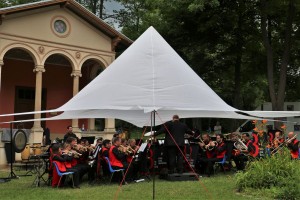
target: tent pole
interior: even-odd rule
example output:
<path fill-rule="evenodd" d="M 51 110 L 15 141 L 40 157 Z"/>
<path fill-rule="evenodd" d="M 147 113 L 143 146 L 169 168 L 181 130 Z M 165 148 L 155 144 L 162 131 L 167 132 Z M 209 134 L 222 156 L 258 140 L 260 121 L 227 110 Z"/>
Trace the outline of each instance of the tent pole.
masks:
<path fill-rule="evenodd" d="M 153 200 L 155 199 L 155 182 L 156 168 L 157 162 L 156 164 L 155 149 L 155 145 L 156 147 L 155 141 L 156 139 L 154 134 L 153 133 L 153 138 L 152 142 L 153 148 L 153 159 L 154 163 L 153 168 Z M 155 127 L 155 116 L 156 112 L 155 110 L 151 112 L 151 132 L 153 132 Z"/>

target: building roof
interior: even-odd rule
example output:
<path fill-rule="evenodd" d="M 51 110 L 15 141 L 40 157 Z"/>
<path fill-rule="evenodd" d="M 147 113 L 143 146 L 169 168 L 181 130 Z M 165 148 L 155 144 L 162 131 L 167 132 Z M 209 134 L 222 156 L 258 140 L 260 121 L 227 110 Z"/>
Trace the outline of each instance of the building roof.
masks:
<path fill-rule="evenodd" d="M 3 16 L 22 12 L 41 8 L 46 7 L 57 5 L 59 5 L 70 10 L 71 11 L 82 18 L 96 28 L 113 39 L 121 40 L 120 41 L 121 45 L 129 46 L 133 41 L 121 33 L 116 30 L 101 19 L 87 9 L 83 6 L 74 0 L 44 0 L 42 1 L 41 1 L 13 6 L 10 7 L 0 8 L 0 15 L 2 19 L 2 15 Z"/>

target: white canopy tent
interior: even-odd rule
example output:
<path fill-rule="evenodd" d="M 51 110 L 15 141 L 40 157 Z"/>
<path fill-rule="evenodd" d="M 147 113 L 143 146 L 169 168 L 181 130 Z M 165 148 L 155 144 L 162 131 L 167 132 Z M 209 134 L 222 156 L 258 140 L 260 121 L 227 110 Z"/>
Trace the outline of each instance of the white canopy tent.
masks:
<path fill-rule="evenodd" d="M 63 111 L 63 113 L 57 116 L 42 120 L 54 120 L 84 118 L 118 118 L 129 122 L 137 126 L 141 127 L 148 124 L 151 112 L 156 111 L 158 115 L 155 124 L 158 125 L 171 119 L 172 115 L 177 114 L 182 118 L 194 118 L 198 117 L 213 118 L 225 118 L 248 119 L 279 117 L 300 116 L 300 112 L 242 111 L 236 109 L 226 104 L 185 62 L 172 48 L 153 27 L 150 27 L 119 57 L 105 70 L 75 96 L 60 108 L 41 112 L 56 112 Z M 0 116 L 17 115 L 15 114 L 6 114 Z"/>

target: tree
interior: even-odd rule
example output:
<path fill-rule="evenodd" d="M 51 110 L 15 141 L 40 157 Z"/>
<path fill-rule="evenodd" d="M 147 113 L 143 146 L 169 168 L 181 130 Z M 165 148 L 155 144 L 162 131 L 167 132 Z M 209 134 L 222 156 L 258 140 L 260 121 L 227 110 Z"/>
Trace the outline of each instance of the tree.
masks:
<path fill-rule="evenodd" d="M 284 103 L 286 90 L 287 78 L 288 66 L 290 63 L 292 43 L 293 38 L 294 34 L 293 26 L 295 26 L 294 22 L 296 13 L 296 6 L 294 0 L 284 1 L 273 1 L 261 0 L 261 31 L 263 39 L 263 44 L 266 51 L 268 76 L 269 92 L 273 110 L 283 110 Z M 282 22 L 282 16 L 287 16 L 285 22 Z M 280 73 L 275 73 L 278 69 Z"/>

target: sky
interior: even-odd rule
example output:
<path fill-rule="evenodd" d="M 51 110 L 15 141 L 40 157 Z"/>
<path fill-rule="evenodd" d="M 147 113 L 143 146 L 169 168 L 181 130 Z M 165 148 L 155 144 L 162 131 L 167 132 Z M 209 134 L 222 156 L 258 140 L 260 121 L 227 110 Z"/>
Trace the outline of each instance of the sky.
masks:
<path fill-rule="evenodd" d="M 123 6 L 119 3 L 113 0 L 108 0 L 104 2 L 104 5 L 106 14 L 113 14 L 113 10 L 120 10 Z M 104 21 L 108 22 L 110 21 L 112 22 L 115 29 L 119 31 L 121 31 L 121 28 L 118 27 L 118 23 L 113 22 L 113 21 L 112 19 L 108 19 Z"/>
<path fill-rule="evenodd" d="M 123 7 L 117 2 L 113 0 L 107 0 L 109 1 L 105 1 L 104 5 L 107 11 L 112 12 L 112 10 L 118 10 Z"/>

